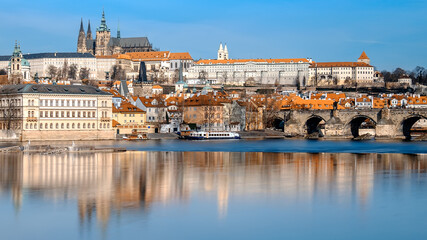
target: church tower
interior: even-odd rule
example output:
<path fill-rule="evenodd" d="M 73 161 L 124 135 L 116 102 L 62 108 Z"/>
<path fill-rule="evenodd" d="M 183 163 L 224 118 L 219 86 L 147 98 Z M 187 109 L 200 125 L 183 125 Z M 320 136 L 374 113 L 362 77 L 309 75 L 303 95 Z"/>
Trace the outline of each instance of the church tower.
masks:
<path fill-rule="evenodd" d="M 81 24 L 79 32 L 77 48 L 77 52 L 79 53 L 83 53 L 87 52 L 86 43 L 86 38 L 83 26 L 83 20 L 81 20 Z"/>
<path fill-rule="evenodd" d="M 220 43 L 219 49 L 218 51 L 217 60 L 224 60 L 224 51 L 222 43 Z"/>
<path fill-rule="evenodd" d="M 224 53 L 224 59 L 227 60 L 229 59 L 229 55 L 228 51 L 227 44 L 225 44 L 224 51 L 223 55 Z"/>
<path fill-rule="evenodd" d="M 8 72 L 9 80 L 10 78 L 12 84 L 18 84 L 22 82 L 22 80 L 27 81 L 31 80 L 30 79 L 30 65 L 28 61 L 24 58 L 21 50 L 20 47 L 16 41 L 15 44 L 14 51 L 13 53 L 8 66 Z"/>
<path fill-rule="evenodd" d="M 108 44 L 110 41 L 111 37 L 111 33 L 109 28 L 108 28 L 106 23 L 104 11 L 103 10 L 102 16 L 101 23 L 100 27 L 97 28 L 96 35 L 96 48 L 95 55 L 100 56 L 109 55 L 111 54 L 108 48 Z"/>

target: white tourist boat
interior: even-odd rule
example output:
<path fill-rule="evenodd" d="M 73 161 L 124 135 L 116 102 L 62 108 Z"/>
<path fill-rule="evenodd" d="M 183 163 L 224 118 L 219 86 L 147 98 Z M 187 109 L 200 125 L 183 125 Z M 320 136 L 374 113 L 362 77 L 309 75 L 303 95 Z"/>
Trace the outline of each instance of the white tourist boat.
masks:
<path fill-rule="evenodd" d="M 219 139 L 240 139 L 240 135 L 238 133 L 232 132 L 214 132 L 196 131 L 187 131 L 189 132 L 185 132 L 181 133 L 181 138 L 185 139 L 194 140 L 200 140 Z"/>

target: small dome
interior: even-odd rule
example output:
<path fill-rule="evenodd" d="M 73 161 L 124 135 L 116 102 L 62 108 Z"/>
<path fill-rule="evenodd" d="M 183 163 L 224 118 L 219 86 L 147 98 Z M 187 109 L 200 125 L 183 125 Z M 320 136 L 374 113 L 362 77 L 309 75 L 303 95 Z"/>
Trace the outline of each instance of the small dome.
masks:
<path fill-rule="evenodd" d="M 21 62 L 22 66 L 30 66 L 30 64 L 26 59 L 22 58 Z"/>

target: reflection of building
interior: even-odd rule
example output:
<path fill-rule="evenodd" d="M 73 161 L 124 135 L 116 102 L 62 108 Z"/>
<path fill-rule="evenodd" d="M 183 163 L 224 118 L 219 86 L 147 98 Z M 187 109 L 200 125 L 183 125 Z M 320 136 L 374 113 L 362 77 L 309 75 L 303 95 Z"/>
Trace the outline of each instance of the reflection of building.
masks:
<path fill-rule="evenodd" d="M 68 85 L 56 85 L 27 84 L 23 85 L 9 85 L 3 86 L 0 90 L 0 106 L 4 111 L 0 112 L 0 130 L 6 130 L 11 129 L 9 126 L 12 120 L 20 124 L 13 128 L 20 137 L 20 141 L 35 140 L 74 140 L 97 139 L 114 139 L 114 133 L 111 125 L 112 109 L 112 95 L 90 86 Z M 12 119 L 9 111 L 12 107 L 16 113 Z"/>
<path fill-rule="evenodd" d="M 13 196 L 15 207 L 19 210 L 21 204 L 25 204 L 25 193 L 56 200 L 76 199 L 80 220 L 85 224 L 95 217 L 102 227 L 107 227 L 112 215 L 120 216 L 130 212 L 135 213 L 148 211 L 154 202 L 166 203 L 178 201 L 188 201 L 192 195 L 202 192 L 213 199 L 217 199 L 218 217 L 226 217 L 229 207 L 229 198 L 242 199 L 267 195 L 279 197 L 292 201 L 310 201 L 315 197 L 330 198 L 339 205 L 356 200 L 363 208 L 369 204 L 373 196 L 374 174 L 379 171 L 398 171 L 417 170 L 422 174 L 427 168 L 427 155 L 412 156 L 395 154 L 367 154 L 363 155 L 351 154 L 265 153 L 184 152 L 183 152 L 129 152 L 118 154 L 112 153 L 48 155 L 30 154 L 18 155 L 0 155 L 0 192 L 9 192 Z"/>

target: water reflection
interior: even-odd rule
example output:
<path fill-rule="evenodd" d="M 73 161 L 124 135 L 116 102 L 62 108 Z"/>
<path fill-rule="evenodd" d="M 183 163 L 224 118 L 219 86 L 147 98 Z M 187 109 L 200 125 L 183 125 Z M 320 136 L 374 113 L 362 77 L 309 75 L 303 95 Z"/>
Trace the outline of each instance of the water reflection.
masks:
<path fill-rule="evenodd" d="M 326 153 L 320 154 L 298 153 L 234 153 L 212 152 L 128 152 L 115 154 L 107 153 L 50 155 L 28 154 L 0 154 L 0 195 L 10 195 L 16 212 L 18 215 L 24 200 L 41 199 L 45 201 L 63 202 L 69 200 L 76 205 L 81 227 L 90 226 L 95 220 L 102 228 L 106 228 L 112 216 L 120 217 L 129 214 L 138 214 L 145 215 L 150 212 L 152 204 L 187 203 L 191 202 L 191 197 L 198 196 L 216 200 L 219 219 L 227 217 L 229 198 L 244 199 L 273 198 L 278 196 L 285 201 L 296 202 L 309 202 L 316 198 L 343 204 L 355 201 L 362 210 L 368 207 L 372 199 L 375 184 L 383 185 L 387 176 L 399 179 L 426 173 L 427 155 L 379 154 L 338 154 Z M 406 188 L 411 186 L 402 184 L 394 187 Z"/>

